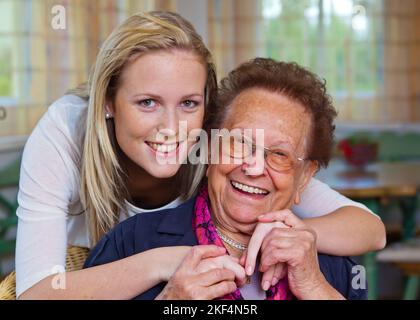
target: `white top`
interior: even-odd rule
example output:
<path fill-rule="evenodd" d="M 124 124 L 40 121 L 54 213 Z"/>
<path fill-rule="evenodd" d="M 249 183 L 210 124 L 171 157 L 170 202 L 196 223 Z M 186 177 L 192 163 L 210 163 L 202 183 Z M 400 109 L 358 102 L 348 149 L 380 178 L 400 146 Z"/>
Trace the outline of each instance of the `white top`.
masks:
<path fill-rule="evenodd" d="M 43 116 L 28 139 L 24 149 L 21 167 L 18 198 L 19 206 L 17 210 L 18 224 L 16 250 L 16 290 L 17 296 L 44 278 L 55 273 L 65 265 L 66 249 L 68 245 L 90 247 L 88 232 L 84 214 L 79 214 L 82 210 L 79 195 L 79 188 L 81 153 L 81 148 L 83 136 L 82 123 L 86 115 L 87 103 L 81 98 L 67 94 L 52 104 Z M 366 207 L 361 204 L 354 202 L 334 191 L 316 179 L 312 179 L 302 196 L 300 205 L 293 207 L 293 211 L 301 218 L 321 216 L 344 206 L 357 206 L 369 211 Z M 127 202 L 129 216 L 146 211 L 145 209 L 137 208 Z M 179 198 L 165 206 L 151 211 L 177 207 L 181 202 Z"/>

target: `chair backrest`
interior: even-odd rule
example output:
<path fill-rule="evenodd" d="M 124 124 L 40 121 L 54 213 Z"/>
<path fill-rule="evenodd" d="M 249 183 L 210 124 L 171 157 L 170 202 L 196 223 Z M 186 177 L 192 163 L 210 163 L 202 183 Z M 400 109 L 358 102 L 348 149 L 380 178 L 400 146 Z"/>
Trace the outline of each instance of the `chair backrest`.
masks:
<path fill-rule="evenodd" d="M 89 249 L 81 247 L 72 246 L 67 249 L 66 266 L 66 271 L 74 271 L 82 269 L 84 263 L 89 253 Z M 16 284 L 16 278 L 15 272 L 11 272 L 0 284 L 0 300 L 16 300 L 16 290 L 15 292 Z"/>
<path fill-rule="evenodd" d="M 15 286 L 16 288 L 15 278 L 16 276 L 14 271 L 8 275 L 1 283 L 0 281 L 0 300 L 14 300 L 16 299 L 16 295 Z"/>

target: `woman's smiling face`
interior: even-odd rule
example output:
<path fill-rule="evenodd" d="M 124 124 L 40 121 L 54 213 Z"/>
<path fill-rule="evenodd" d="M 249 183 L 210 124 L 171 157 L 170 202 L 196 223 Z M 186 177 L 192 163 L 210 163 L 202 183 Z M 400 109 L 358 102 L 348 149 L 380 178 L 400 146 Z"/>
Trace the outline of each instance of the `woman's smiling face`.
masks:
<path fill-rule="evenodd" d="M 299 199 L 299 195 L 316 170 L 316 165 L 310 161 L 300 161 L 292 168 L 284 171 L 277 171 L 268 166 L 264 159 L 257 160 L 258 154 L 245 160 L 240 164 L 210 164 L 207 172 L 210 198 L 215 221 L 219 225 L 247 233 L 252 231 L 259 215 L 272 211 L 288 208 Z M 264 146 L 269 148 L 278 147 L 298 157 L 305 158 L 311 130 L 311 116 L 305 110 L 303 106 L 278 93 L 274 93 L 263 89 L 253 88 L 241 92 L 232 102 L 222 127 L 229 130 L 238 129 L 242 130 L 252 129 L 255 140 L 256 129 L 262 129 L 264 133 Z"/>
<path fill-rule="evenodd" d="M 144 54 L 130 62 L 123 70 L 115 100 L 109 106 L 109 110 L 112 114 L 114 119 L 116 139 L 119 146 L 126 156 L 133 162 L 154 177 L 163 178 L 174 176 L 187 155 L 187 151 L 192 147 L 193 141 L 188 141 L 186 135 L 179 132 L 180 122 L 186 124 L 186 134 L 202 127 L 204 112 L 204 95 L 207 73 L 204 65 L 195 54 L 187 51 L 177 50 L 160 50 Z"/>

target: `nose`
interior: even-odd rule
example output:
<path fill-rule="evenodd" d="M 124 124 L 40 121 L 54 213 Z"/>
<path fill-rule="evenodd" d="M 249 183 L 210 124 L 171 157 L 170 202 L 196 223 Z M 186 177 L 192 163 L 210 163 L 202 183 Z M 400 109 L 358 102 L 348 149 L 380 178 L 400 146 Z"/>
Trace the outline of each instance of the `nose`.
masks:
<path fill-rule="evenodd" d="M 176 137 L 178 134 L 179 122 L 179 118 L 177 113 L 176 108 L 166 108 L 165 112 L 162 115 L 160 124 L 158 128 L 158 135 L 159 135 L 163 136 L 163 140 L 168 140 L 169 137 Z"/>
<path fill-rule="evenodd" d="M 265 159 L 264 150 L 260 149 L 256 149 L 254 153 L 246 157 L 245 158 L 242 165 L 242 169 L 245 173 L 246 175 L 255 176 L 263 175 L 264 174 L 265 166 Z"/>

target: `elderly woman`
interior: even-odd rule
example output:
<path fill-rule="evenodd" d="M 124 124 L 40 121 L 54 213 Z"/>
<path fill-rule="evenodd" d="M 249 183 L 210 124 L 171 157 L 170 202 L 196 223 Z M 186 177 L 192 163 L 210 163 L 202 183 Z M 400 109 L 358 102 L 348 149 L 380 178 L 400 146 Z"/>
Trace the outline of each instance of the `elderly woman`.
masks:
<path fill-rule="evenodd" d="M 207 119 L 207 128 L 223 128 L 230 133 L 213 135 L 221 143 L 212 143 L 212 156 L 218 153 L 220 159 L 231 159 L 220 163 L 210 163 L 207 172 L 208 182 L 197 196 L 176 209 L 164 210 L 152 214 L 144 213 L 126 220 L 109 233 L 92 252 L 86 263 L 87 267 L 110 262 L 147 250 L 164 246 L 195 245 L 167 283 L 162 283 L 139 295 L 139 299 L 211 299 L 215 298 L 232 299 L 320 299 L 365 298 L 366 290 L 352 288 L 351 281 L 353 262 L 347 258 L 317 254 L 315 233 L 311 230 L 289 210 L 295 204 L 299 203 L 302 192 L 319 167 L 328 165 L 333 139 L 333 120 L 336 113 L 325 90 L 325 85 L 315 75 L 293 63 L 276 62 L 270 59 L 258 58 L 240 66 L 222 81 L 217 102 L 219 109 Z M 273 280 L 259 284 L 261 275 L 269 272 Z M 256 251 L 260 257 L 256 263 Z"/>

